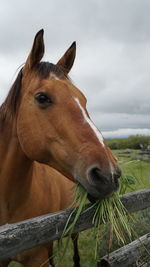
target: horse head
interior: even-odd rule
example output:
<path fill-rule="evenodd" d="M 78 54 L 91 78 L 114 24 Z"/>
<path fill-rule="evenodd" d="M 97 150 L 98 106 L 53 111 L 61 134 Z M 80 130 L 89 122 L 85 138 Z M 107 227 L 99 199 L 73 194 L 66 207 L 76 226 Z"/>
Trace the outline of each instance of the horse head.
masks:
<path fill-rule="evenodd" d="M 63 174 L 68 178 L 74 181 L 82 184 L 89 194 L 96 198 L 103 198 L 118 189 L 118 179 L 120 175 L 120 170 L 116 160 L 106 143 L 102 135 L 91 120 L 86 107 L 86 99 L 84 95 L 72 82 L 68 75 L 73 65 L 76 52 L 76 46 L 75 41 L 55 65 L 48 62 L 41 62 L 44 52 L 43 29 L 36 34 L 31 51 L 27 59 L 25 64 L 20 73 L 20 85 L 21 89 L 17 97 L 16 106 L 16 125 L 18 138 L 22 149 L 28 158 L 48 165 L 54 168 Z"/>

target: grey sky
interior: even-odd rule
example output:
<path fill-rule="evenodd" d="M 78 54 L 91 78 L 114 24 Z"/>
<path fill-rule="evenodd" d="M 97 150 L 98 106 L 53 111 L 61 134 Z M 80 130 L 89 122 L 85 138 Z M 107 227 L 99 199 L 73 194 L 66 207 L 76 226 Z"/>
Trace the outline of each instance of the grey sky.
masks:
<path fill-rule="evenodd" d="M 76 85 L 84 92 L 88 99 L 88 108 L 92 118 L 96 124 L 106 136 L 121 135 L 126 135 L 134 133 L 150 134 L 150 36 L 150 0 L 138 0 L 85 0 L 81 1 L 65 0 L 43 1 L 35 0 L 29 1 L 5 0 L 1 0 L 0 15 L 0 30 L 1 34 L 0 43 L 0 86 L 1 90 L 0 99 L 2 103 L 11 84 L 17 69 L 25 60 L 31 47 L 35 33 L 41 28 L 45 28 L 45 38 L 46 51 L 44 59 L 55 63 L 75 39 L 77 42 L 77 56 L 76 61 L 71 73 L 71 76 Z"/>

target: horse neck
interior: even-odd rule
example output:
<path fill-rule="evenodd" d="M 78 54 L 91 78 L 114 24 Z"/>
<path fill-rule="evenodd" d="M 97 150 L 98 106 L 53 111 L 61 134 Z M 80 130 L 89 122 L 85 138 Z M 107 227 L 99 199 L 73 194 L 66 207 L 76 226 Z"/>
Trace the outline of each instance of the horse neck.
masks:
<path fill-rule="evenodd" d="M 21 203 L 27 196 L 31 186 L 32 180 L 32 174 L 33 162 L 28 159 L 22 150 L 17 136 L 15 122 L 6 120 L 5 122 L 0 124 L 0 213 L 10 213 L 13 212 L 13 209 L 16 208 L 17 203 Z M 3 214 L 2 217 L 8 217 Z"/>

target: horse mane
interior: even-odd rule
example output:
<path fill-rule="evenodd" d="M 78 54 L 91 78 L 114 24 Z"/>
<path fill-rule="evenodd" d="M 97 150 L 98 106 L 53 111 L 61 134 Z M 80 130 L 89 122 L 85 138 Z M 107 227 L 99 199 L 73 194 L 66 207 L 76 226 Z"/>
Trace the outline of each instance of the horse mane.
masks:
<path fill-rule="evenodd" d="M 11 115 L 12 115 L 16 113 L 18 103 L 20 98 L 21 86 L 23 74 L 22 73 L 22 72 L 23 67 L 19 72 L 16 79 L 13 84 L 4 102 L 0 107 L 0 122 L 2 122 L 5 118 L 8 113 Z M 47 62 L 40 62 L 34 67 L 34 71 L 41 77 L 39 78 L 45 79 L 49 77 L 50 76 L 50 72 L 51 73 L 57 74 L 55 75 L 60 78 L 63 77 L 69 79 L 68 75 L 66 75 L 62 68 L 60 66 Z"/>

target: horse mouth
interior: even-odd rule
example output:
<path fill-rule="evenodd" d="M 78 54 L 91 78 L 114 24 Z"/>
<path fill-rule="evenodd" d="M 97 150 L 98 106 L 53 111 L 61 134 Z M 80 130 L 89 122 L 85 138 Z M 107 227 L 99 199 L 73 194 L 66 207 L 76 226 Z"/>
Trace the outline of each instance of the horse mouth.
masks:
<path fill-rule="evenodd" d="M 111 187 L 105 191 L 104 191 L 100 193 L 99 191 L 99 196 L 94 196 L 93 194 L 89 193 L 88 193 L 87 197 L 88 199 L 92 204 L 96 202 L 97 201 L 101 201 L 110 196 L 114 193 L 119 189 L 119 182 L 116 180 L 114 184 L 111 186 L 113 187 Z"/>

